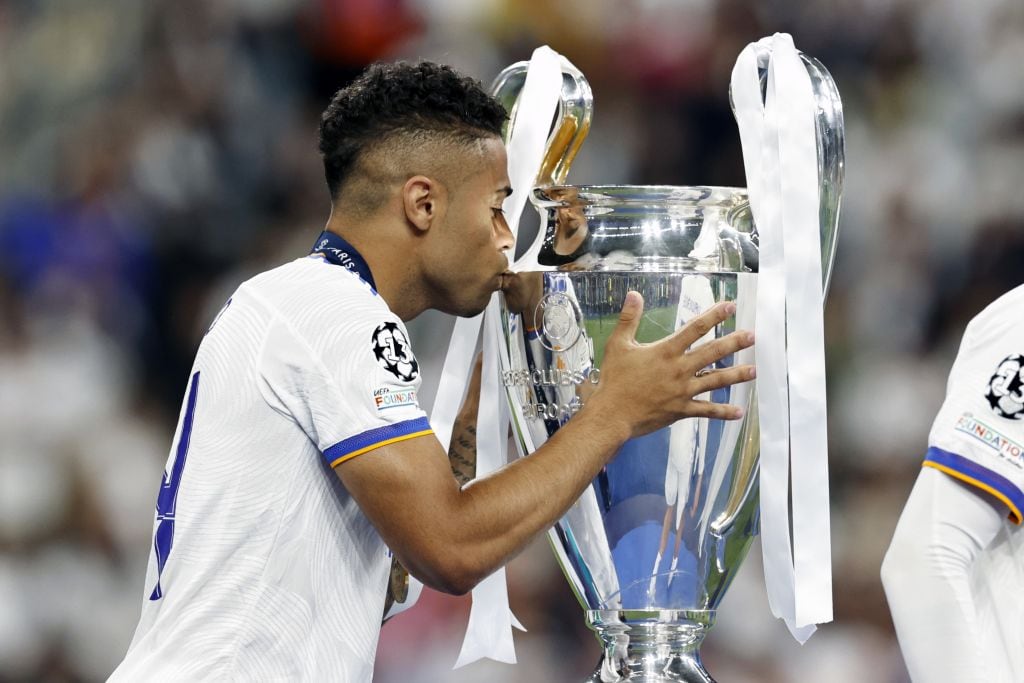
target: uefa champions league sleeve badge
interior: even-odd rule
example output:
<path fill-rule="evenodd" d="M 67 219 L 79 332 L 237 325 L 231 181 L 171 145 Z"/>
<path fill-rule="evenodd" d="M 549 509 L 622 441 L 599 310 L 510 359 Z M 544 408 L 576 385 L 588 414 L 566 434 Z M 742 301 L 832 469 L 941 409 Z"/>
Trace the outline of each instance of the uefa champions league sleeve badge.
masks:
<path fill-rule="evenodd" d="M 403 382 L 410 382 L 418 378 L 418 363 L 413 355 L 411 346 L 405 334 L 395 322 L 384 322 L 374 330 L 372 338 L 372 348 L 377 362 L 387 371 Z"/>
<path fill-rule="evenodd" d="M 1018 354 L 1011 354 L 1001 361 L 995 372 L 989 380 L 986 389 L 985 397 L 990 407 L 995 414 L 1001 417 L 1014 420 L 1024 419 L 1024 355 Z"/>

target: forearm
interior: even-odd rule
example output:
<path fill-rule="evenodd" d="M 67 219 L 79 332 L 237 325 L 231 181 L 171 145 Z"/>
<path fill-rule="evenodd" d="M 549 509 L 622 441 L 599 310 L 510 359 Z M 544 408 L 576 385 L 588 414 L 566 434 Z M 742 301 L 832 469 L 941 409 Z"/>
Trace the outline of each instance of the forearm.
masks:
<path fill-rule="evenodd" d="M 1004 667 L 997 652 L 988 652 L 983 633 L 979 633 L 970 576 L 975 558 L 994 538 L 1002 523 L 1002 513 L 985 497 L 935 469 L 923 468 L 902 515 L 882 567 L 882 579 L 906 665 L 915 683 L 950 681 L 1002 681 L 999 673 Z"/>
<path fill-rule="evenodd" d="M 452 474 L 464 481 L 468 473 L 470 439 L 455 438 L 453 452 L 444 454 L 436 439 L 426 437 L 393 441 L 335 468 L 343 483 L 404 565 L 426 584 L 448 592 L 463 593 L 505 563 L 531 539 L 563 515 L 628 438 L 643 435 L 685 418 L 737 419 L 742 413 L 737 407 L 697 400 L 693 397 L 754 377 L 752 366 L 743 365 L 697 374 L 716 360 L 748 347 L 754 342 L 751 334 L 739 331 L 693 349 L 689 347 L 735 311 L 732 305 L 715 306 L 666 339 L 650 344 L 638 344 L 634 338 L 642 312 L 642 299 L 632 291 L 624 304 L 619 324 L 606 343 L 600 383 L 582 410 L 531 455 L 462 486 Z M 464 407 L 464 417 L 476 412 Z M 462 435 L 472 435 L 464 426 Z"/>
<path fill-rule="evenodd" d="M 447 526 L 449 543 L 459 551 L 459 573 L 468 584 L 475 584 L 503 565 L 516 554 L 536 535 L 552 526 L 576 500 L 626 440 L 627 433 L 595 406 L 592 410 L 584 409 L 533 454 L 516 460 L 497 471 L 474 481 L 461 489 L 452 510 L 454 520 Z"/>

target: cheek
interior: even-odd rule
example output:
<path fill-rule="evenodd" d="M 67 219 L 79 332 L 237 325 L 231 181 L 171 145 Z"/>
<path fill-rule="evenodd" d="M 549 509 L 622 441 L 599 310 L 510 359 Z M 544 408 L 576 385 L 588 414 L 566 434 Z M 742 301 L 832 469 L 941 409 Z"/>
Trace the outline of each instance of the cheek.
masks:
<path fill-rule="evenodd" d="M 481 216 L 478 224 L 480 229 L 479 233 L 489 241 L 491 240 L 496 233 L 498 219 L 492 210 L 488 208 L 486 215 Z"/>
<path fill-rule="evenodd" d="M 468 246 L 477 246 L 490 239 L 493 229 L 493 217 L 489 207 L 485 210 L 475 210 L 465 213 L 456 228 L 451 234 L 458 243 L 457 248 L 464 249 Z"/>
<path fill-rule="evenodd" d="M 495 229 L 492 216 L 489 213 L 486 220 L 481 220 L 475 221 L 473 225 L 472 235 L 467 237 L 466 246 L 470 246 L 477 251 L 483 251 L 493 248 L 493 244 L 495 239 Z"/>

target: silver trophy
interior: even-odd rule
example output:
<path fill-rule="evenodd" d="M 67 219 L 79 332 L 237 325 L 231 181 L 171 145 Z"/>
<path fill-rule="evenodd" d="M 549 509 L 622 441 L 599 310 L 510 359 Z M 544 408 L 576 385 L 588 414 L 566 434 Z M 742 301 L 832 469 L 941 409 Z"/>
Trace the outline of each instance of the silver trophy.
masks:
<path fill-rule="evenodd" d="M 561 184 L 589 126 L 592 98 L 583 75 L 565 63 L 561 101 L 533 201 L 543 217 L 544 240 L 538 259 L 546 269 L 521 274 L 518 286 L 503 297 L 501 367 L 520 453 L 529 456 L 580 410 L 599 381 L 604 350 L 628 290 L 639 290 L 646 302 L 637 340 L 648 343 L 671 334 L 700 312 L 720 301 L 736 301 L 737 315 L 708 334 L 706 341 L 742 328 L 753 329 L 758 267 L 758 236 L 744 189 L 717 187 L 625 186 L 572 186 Z M 752 383 L 717 390 L 700 398 L 743 406 L 746 417 L 738 422 L 693 418 L 626 443 L 549 534 L 555 553 L 603 648 L 601 663 L 588 681 L 713 681 L 701 663 L 699 647 L 715 620 L 716 610 L 758 530 L 759 425 Z M 816 122 L 822 208 L 820 222 L 823 271 L 827 283 L 835 247 L 843 169 L 843 125 L 840 99 L 830 75 L 816 60 L 803 56 L 819 104 Z M 525 62 L 508 67 L 496 80 L 493 90 L 506 106 L 513 104 L 525 78 Z M 754 362 L 751 349 L 721 360 L 717 367 Z"/>

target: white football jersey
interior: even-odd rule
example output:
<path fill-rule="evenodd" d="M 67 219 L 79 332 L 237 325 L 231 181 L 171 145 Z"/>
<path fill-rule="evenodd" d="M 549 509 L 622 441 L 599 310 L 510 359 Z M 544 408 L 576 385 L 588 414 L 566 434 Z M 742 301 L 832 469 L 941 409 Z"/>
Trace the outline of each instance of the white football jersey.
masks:
<path fill-rule="evenodd" d="M 390 565 L 389 551 L 331 467 L 386 444 L 432 433 L 418 402 L 419 372 L 404 325 L 359 274 L 311 255 L 259 275 L 239 286 L 213 324 L 198 350 L 158 499 L 153 548 L 146 579 L 140 623 L 125 658 L 111 678 L 116 681 L 205 680 L 371 681 Z"/>
<path fill-rule="evenodd" d="M 1024 681 L 1024 532 L 1020 527 L 1024 501 L 1024 286 L 1020 286 L 996 300 L 969 323 L 949 377 L 946 398 L 931 430 L 924 466 L 936 468 L 999 499 L 1008 509 L 1008 522 L 975 563 L 972 584 L 983 641 L 996 651 L 1006 653 L 1011 670 L 1009 680 Z"/>

